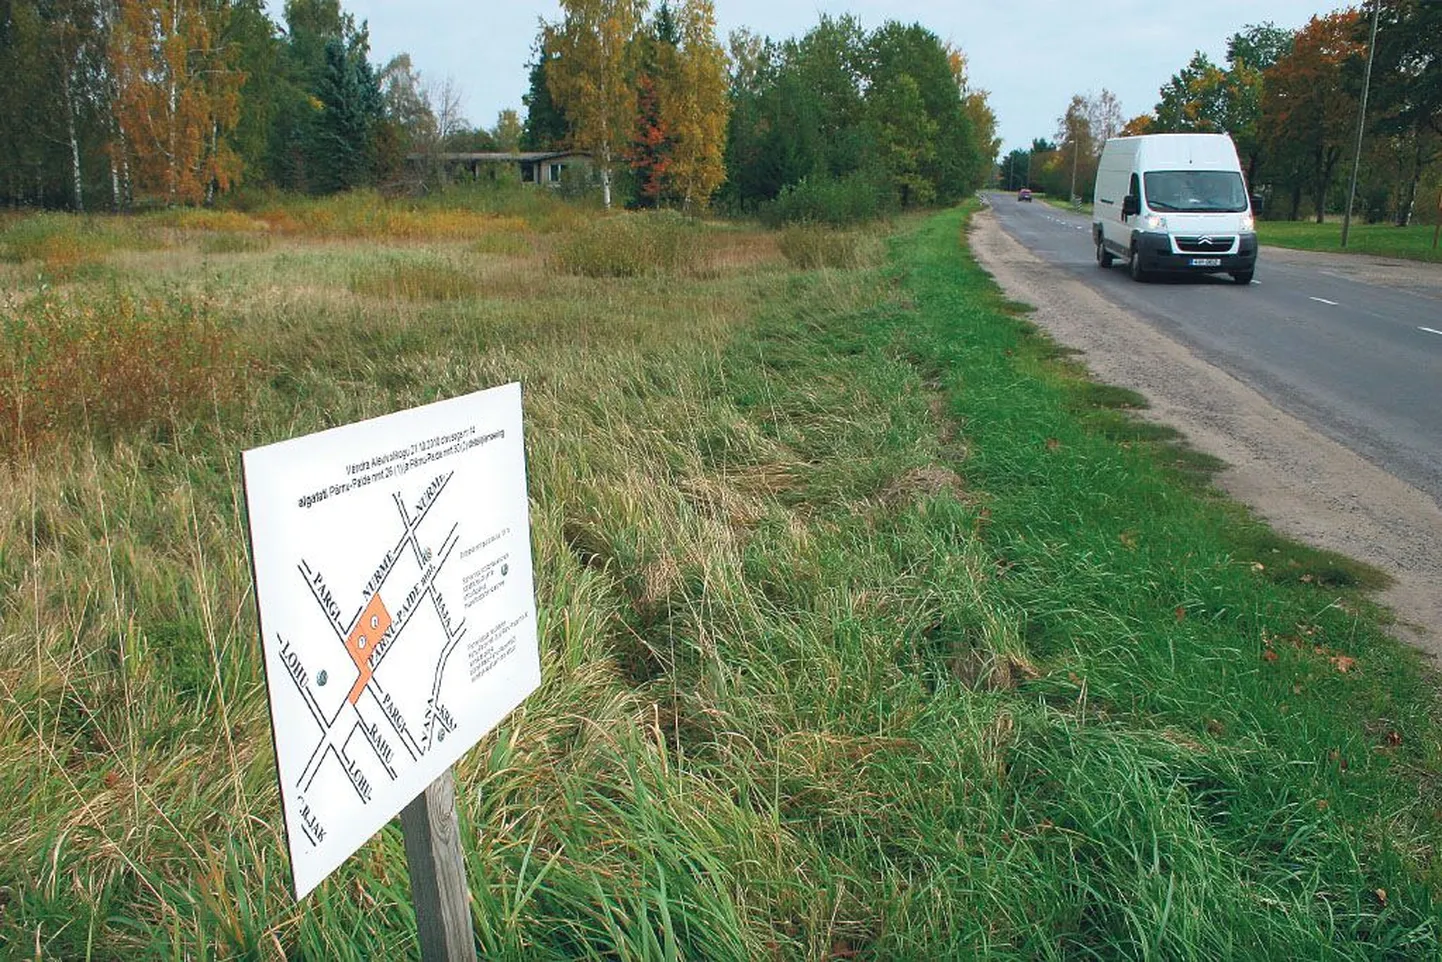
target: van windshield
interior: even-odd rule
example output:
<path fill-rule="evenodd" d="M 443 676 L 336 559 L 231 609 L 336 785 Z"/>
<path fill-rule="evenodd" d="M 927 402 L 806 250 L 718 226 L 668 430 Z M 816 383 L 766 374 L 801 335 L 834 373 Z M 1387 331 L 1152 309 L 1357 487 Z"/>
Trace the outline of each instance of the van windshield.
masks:
<path fill-rule="evenodd" d="M 1241 175 L 1234 171 L 1154 171 L 1143 174 L 1147 205 L 1157 211 L 1212 212 L 1240 212 L 1248 210 L 1248 199 Z"/>

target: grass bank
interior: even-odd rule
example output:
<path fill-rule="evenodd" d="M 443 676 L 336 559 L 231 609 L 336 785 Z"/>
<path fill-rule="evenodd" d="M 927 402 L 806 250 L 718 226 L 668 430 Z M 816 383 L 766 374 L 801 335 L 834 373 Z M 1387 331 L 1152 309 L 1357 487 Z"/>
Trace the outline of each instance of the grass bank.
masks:
<path fill-rule="evenodd" d="M 1432 687 L 1359 592 L 1370 571 L 1281 541 L 1207 488 L 1208 462 L 1126 413 L 1139 398 L 1089 383 L 962 254 L 963 211 L 905 225 L 882 259 L 879 241 L 643 220 L 599 228 L 600 250 L 548 233 L 549 211 L 463 238 L 292 233 L 260 245 L 228 242 L 224 224 L 161 251 L 121 245 L 93 253 L 94 268 L 36 291 L 25 263 L 0 269 L 21 334 L 58 315 L 69 332 L 110 296 L 162 305 L 162 333 L 193 321 L 218 339 L 210 397 L 192 376 L 148 416 L 97 421 L 70 395 L 8 450 L 0 482 L 0 698 L 0 947 L 52 958 L 391 958 L 416 953 L 399 829 L 388 827 L 298 908 L 290 903 L 238 497 L 236 455 L 244 447 L 517 378 L 524 383 L 544 686 L 461 763 L 456 776 L 477 931 L 488 959 L 925 959 L 971 957 L 1352 958 L 1431 956 L 1437 935 L 1438 743 Z M 650 243 L 684 229 L 694 257 L 639 272 L 613 246 Z M 51 342 L 10 338 L 7 358 L 34 356 Z"/>
<path fill-rule="evenodd" d="M 1389 223 L 1370 224 L 1355 222 L 1350 227 L 1347 248 L 1341 247 L 1341 223 L 1332 221 L 1321 224 L 1308 222 L 1258 221 L 1259 240 L 1263 244 L 1305 250 L 1338 253 L 1359 253 L 1442 264 L 1442 247 L 1433 247 L 1435 225 L 1420 224 L 1398 227 Z"/>

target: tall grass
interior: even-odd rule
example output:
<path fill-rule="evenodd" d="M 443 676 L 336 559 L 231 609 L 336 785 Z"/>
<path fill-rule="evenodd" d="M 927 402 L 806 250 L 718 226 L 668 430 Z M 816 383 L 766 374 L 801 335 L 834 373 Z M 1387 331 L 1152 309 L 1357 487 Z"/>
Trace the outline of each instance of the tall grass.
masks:
<path fill-rule="evenodd" d="M 218 261 L 176 259 L 164 282 L 212 300 L 251 351 L 237 404 L 177 410 L 167 431 L 120 427 L 102 443 L 79 431 L 0 463 L 0 824 L 0 945 L 53 958 L 395 958 L 416 954 L 400 832 L 388 826 L 299 907 L 290 901 L 236 473 L 237 450 L 516 378 L 524 385 L 543 687 L 458 764 L 458 800 L 479 945 L 485 958 L 923 959 L 976 957 L 1353 958 L 1426 956 L 1436 950 L 1438 732 L 1430 686 L 1360 594 L 1312 576 L 1326 560 L 1276 538 L 1208 490 L 1176 443 L 1137 427 L 1018 317 L 959 250 L 956 212 L 893 239 L 891 265 L 788 271 L 773 232 L 681 227 L 707 239 L 699 265 L 657 277 L 548 272 L 542 242 L 501 258 L 455 245 L 443 262 L 533 279 L 449 299 L 355 296 L 353 278 L 374 263 L 441 263 L 403 241 L 262 251 Z"/>
<path fill-rule="evenodd" d="M 633 277 L 665 275 L 693 267 L 699 259 L 700 230 L 682 216 L 672 211 L 657 211 L 643 214 L 624 214 L 596 219 L 556 239 L 551 254 L 553 266 L 561 272 L 590 277 Z"/>

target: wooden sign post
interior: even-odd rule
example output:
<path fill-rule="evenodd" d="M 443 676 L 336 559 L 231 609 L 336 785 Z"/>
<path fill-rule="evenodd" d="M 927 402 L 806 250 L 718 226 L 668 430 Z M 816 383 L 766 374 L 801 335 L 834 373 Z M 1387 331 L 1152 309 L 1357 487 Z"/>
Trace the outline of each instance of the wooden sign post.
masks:
<path fill-rule="evenodd" d="M 246 451 L 243 456 L 248 525 L 282 809 L 296 898 L 301 900 L 397 813 L 401 818 L 423 958 L 429 962 L 473 962 L 476 956 L 452 771 L 453 764 L 538 686 L 540 676 L 519 384 L 513 384 Z"/>
<path fill-rule="evenodd" d="M 401 819 L 407 862 L 412 885 L 422 962 L 473 962 L 477 959 L 464 860 L 460 842 L 453 773 L 448 769 L 402 810 Z"/>

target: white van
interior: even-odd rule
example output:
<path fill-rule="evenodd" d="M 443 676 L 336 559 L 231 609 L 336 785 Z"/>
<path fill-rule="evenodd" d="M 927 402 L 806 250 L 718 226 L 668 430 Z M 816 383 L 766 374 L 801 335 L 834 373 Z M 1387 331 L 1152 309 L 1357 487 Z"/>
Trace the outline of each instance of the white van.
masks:
<path fill-rule="evenodd" d="M 1134 280 L 1143 280 L 1155 273 L 1229 273 L 1237 283 L 1250 284 L 1256 267 L 1257 245 L 1252 207 L 1234 144 L 1227 134 L 1157 134 L 1108 139 L 1100 160 L 1094 194 L 1093 232 L 1098 264 L 1108 268 L 1117 257 L 1125 261 Z"/>

